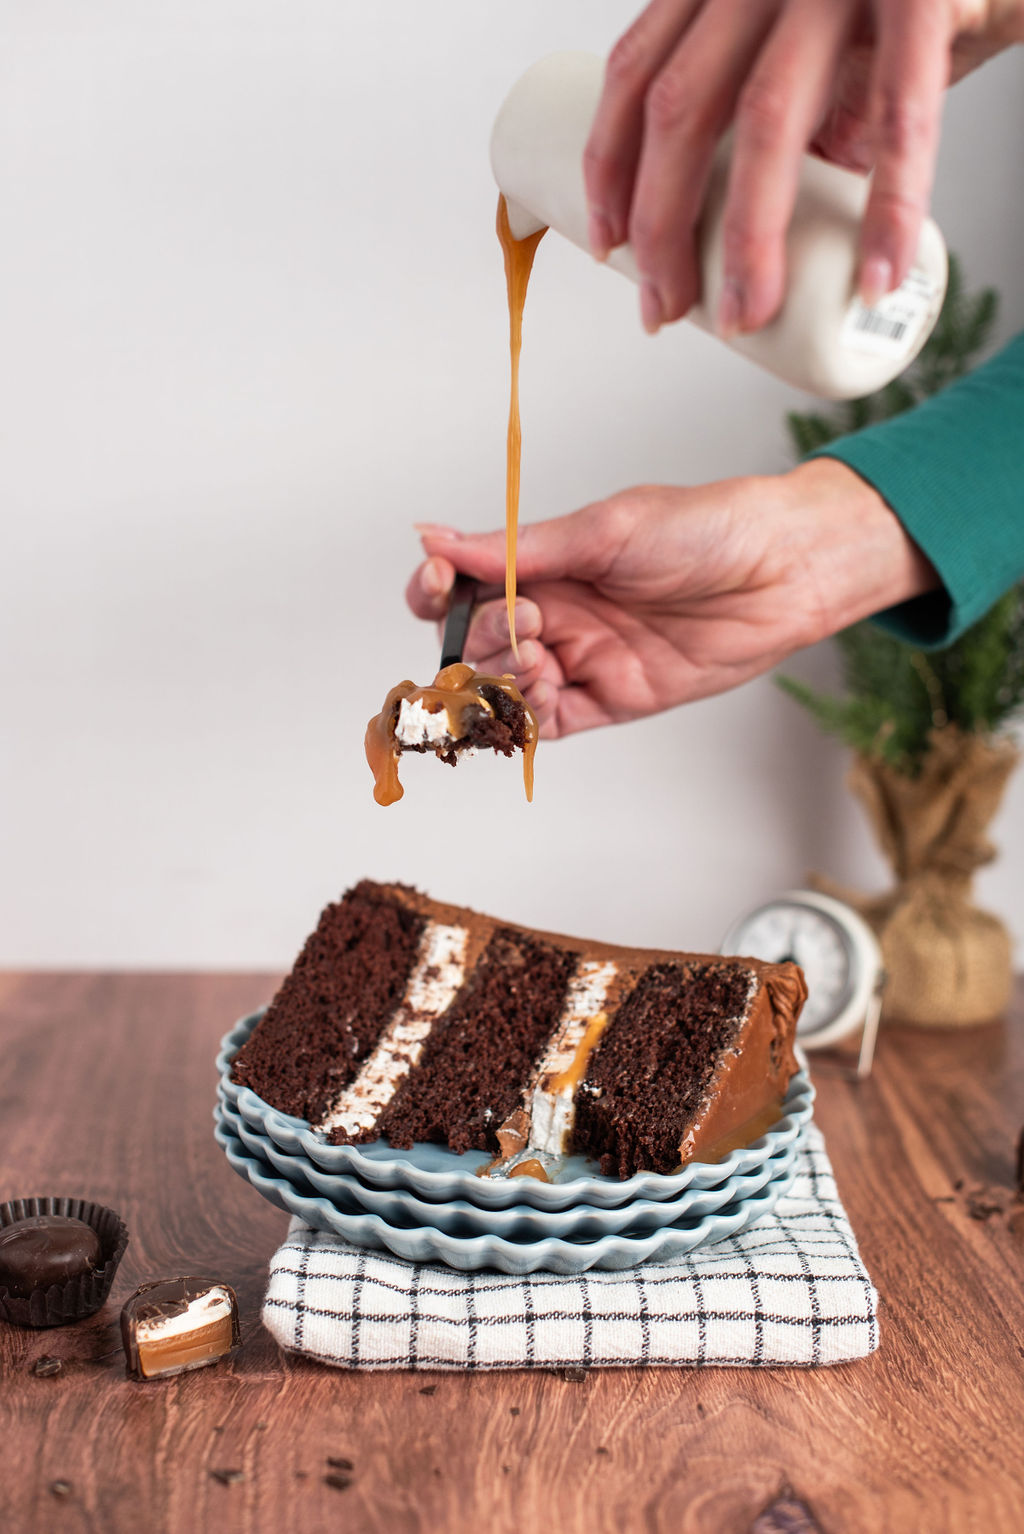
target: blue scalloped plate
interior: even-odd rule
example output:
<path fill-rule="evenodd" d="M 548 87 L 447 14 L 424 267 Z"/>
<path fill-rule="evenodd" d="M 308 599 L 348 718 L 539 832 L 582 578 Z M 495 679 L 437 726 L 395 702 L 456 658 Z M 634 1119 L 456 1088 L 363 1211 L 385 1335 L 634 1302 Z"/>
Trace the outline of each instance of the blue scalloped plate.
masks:
<path fill-rule="evenodd" d="M 674 1258 L 738 1233 L 769 1213 L 791 1182 L 793 1173 L 771 1180 L 760 1191 L 701 1219 L 682 1219 L 659 1230 L 641 1235 L 613 1234 L 593 1240 L 550 1238 L 514 1241 L 494 1235 L 454 1236 L 433 1226 L 397 1228 L 376 1214 L 353 1215 L 341 1212 L 327 1197 L 303 1195 L 288 1179 L 270 1174 L 266 1164 L 247 1154 L 240 1140 L 220 1121 L 213 1132 L 231 1167 L 271 1204 L 356 1246 L 387 1249 L 400 1258 L 417 1262 L 441 1262 L 460 1270 L 494 1269 L 519 1276 L 542 1269 L 561 1274 L 576 1274 L 596 1268 L 622 1270 L 644 1262 Z"/>
<path fill-rule="evenodd" d="M 398 1151 L 382 1140 L 356 1147 L 328 1145 L 305 1120 L 284 1114 L 264 1102 L 254 1091 L 230 1081 L 231 1062 L 264 1013 L 264 1008 L 242 1019 L 223 1039 L 217 1061 L 222 1097 L 252 1128 L 289 1154 L 303 1156 L 326 1174 L 352 1174 L 370 1186 L 385 1190 L 403 1188 L 431 1202 L 465 1201 L 481 1208 L 496 1209 L 522 1204 L 545 1210 L 563 1210 L 580 1203 L 608 1209 L 641 1199 L 660 1200 L 674 1198 L 687 1189 L 711 1189 L 737 1174 L 751 1173 L 779 1151 L 794 1144 L 812 1114 L 814 1093 L 803 1057 L 785 1098 L 783 1115 L 772 1129 L 748 1146 L 734 1151 L 717 1163 L 692 1162 L 675 1175 L 641 1173 L 624 1180 L 603 1176 L 593 1163 L 579 1157 L 566 1157 L 551 1183 L 525 1176 L 514 1179 L 482 1179 L 475 1174 L 490 1160 L 486 1152 L 472 1151 L 459 1156 L 442 1145 L 418 1143 L 409 1151 Z"/>
<path fill-rule="evenodd" d="M 427 1224 L 454 1236 L 495 1235 L 514 1241 L 535 1240 L 547 1235 L 565 1239 L 595 1240 L 607 1234 L 646 1234 L 683 1218 L 702 1218 L 757 1192 L 775 1178 L 788 1175 L 799 1142 L 782 1149 L 748 1174 L 736 1174 L 711 1189 L 688 1188 L 671 1200 L 635 1200 L 629 1205 L 602 1208 L 579 1203 L 564 1210 L 540 1210 L 521 1203 L 505 1209 L 486 1209 L 459 1198 L 446 1203 L 423 1201 L 406 1189 L 376 1189 L 351 1174 L 326 1174 L 301 1154 L 288 1154 L 245 1122 L 223 1099 L 214 1111 L 215 1121 L 237 1137 L 247 1153 L 292 1183 L 301 1194 L 326 1196 L 339 1212 L 349 1214 L 376 1213 L 393 1226 L 410 1228 Z"/>

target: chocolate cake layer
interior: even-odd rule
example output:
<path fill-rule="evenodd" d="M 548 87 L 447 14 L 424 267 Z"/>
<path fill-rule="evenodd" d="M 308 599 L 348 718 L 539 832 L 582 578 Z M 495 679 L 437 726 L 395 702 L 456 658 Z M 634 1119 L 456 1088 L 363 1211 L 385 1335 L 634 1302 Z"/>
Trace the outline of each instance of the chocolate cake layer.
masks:
<path fill-rule="evenodd" d="M 414 963 L 427 918 L 396 900 L 390 889 L 364 880 L 325 912 L 257 1029 L 235 1058 L 231 1079 L 250 1088 L 281 1111 L 314 1121 L 326 1111 L 377 1041 L 383 1023 L 397 1009 Z"/>
<path fill-rule="evenodd" d="M 530 722 L 523 700 L 504 689 L 484 682 L 479 689 L 493 709 L 493 715 L 480 714 L 473 717 L 467 735 L 467 744 L 477 749 L 492 749 L 510 757 L 515 750 L 525 750 L 530 736 Z"/>
<path fill-rule="evenodd" d="M 611 1020 L 593 1054 L 577 1094 L 572 1150 L 598 1160 L 605 1175 L 627 1176 L 635 1168 L 670 1174 L 680 1163 L 680 1146 L 710 1087 L 713 1073 L 722 1052 L 735 1044 L 756 980 L 751 972 L 733 963 L 692 965 L 658 964 L 647 970 Z"/>
<path fill-rule="evenodd" d="M 515 928 L 504 927 L 496 929 L 453 1006 L 431 1033 L 416 1071 L 408 1074 L 378 1124 L 379 1133 L 397 1148 L 410 1148 L 417 1140 L 447 1143 L 456 1153 L 474 1149 L 498 1150 L 496 1131 L 517 1106 L 537 1055 L 556 1026 L 576 958 Z"/>

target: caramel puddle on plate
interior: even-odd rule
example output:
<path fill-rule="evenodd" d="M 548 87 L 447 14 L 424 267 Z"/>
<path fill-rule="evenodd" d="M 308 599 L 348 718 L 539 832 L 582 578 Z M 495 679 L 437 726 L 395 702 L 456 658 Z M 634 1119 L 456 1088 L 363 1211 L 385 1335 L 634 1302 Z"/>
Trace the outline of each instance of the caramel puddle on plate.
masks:
<path fill-rule="evenodd" d="M 506 486 L 506 560 L 505 583 L 507 616 L 513 654 L 517 661 L 519 657 L 514 618 L 516 587 L 516 561 L 521 463 L 521 425 L 519 401 L 519 371 L 522 340 L 522 321 L 528 284 L 537 246 L 547 229 L 542 229 L 519 241 L 511 233 L 505 197 L 499 195 L 496 227 L 504 258 L 509 314 L 510 348 L 510 402 L 507 437 Z"/>

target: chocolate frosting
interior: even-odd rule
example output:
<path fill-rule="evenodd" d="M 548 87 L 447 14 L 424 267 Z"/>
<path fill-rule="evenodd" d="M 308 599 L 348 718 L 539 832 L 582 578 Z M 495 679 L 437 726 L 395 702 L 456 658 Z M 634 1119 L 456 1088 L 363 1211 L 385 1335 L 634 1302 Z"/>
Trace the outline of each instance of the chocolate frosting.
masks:
<path fill-rule="evenodd" d="M 760 981 L 733 1046 L 725 1055 L 713 1078 L 703 1103 L 680 1147 L 680 1164 L 697 1159 L 719 1159 L 737 1126 L 754 1124 L 760 1117 L 765 1121 L 749 1138 L 753 1139 L 770 1125 L 774 1107 L 778 1118 L 790 1080 L 798 1068 L 794 1048 L 796 1019 L 808 993 L 802 970 L 794 963 L 774 964 L 744 959 Z"/>

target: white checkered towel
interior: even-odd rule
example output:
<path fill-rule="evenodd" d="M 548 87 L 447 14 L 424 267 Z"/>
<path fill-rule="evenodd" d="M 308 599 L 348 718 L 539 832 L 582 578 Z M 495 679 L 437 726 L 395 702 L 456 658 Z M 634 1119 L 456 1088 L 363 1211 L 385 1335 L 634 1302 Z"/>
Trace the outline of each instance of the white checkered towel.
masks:
<path fill-rule="evenodd" d="M 674 1365 L 811 1366 L 838 1363 L 866 1356 L 878 1347 L 877 1301 L 837 1192 L 820 1131 L 812 1124 L 798 1157 L 795 1183 L 773 1210 L 745 1232 L 685 1257 L 623 1271 L 594 1271 L 576 1277 L 540 1272 L 517 1278 L 494 1272 L 461 1273 L 442 1265 L 410 1263 L 387 1253 L 356 1248 L 293 1218 L 287 1238 L 272 1260 L 262 1321 L 282 1347 L 342 1368 L 456 1370 Z"/>

